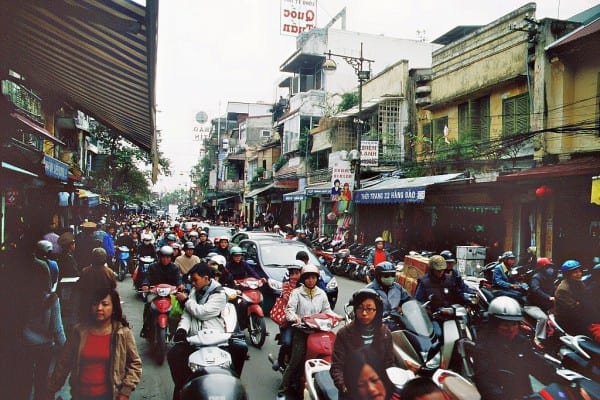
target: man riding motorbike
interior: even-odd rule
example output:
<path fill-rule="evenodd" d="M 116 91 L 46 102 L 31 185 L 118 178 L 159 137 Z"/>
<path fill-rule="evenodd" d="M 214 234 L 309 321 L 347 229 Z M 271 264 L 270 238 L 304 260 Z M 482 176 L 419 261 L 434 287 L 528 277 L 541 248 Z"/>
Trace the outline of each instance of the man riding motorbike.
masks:
<path fill-rule="evenodd" d="M 369 253 L 366 260 L 366 263 L 369 268 L 369 275 L 372 279 L 373 273 L 375 266 L 384 261 L 389 261 L 390 257 L 388 251 L 384 247 L 385 242 L 382 237 L 377 237 L 374 241 L 375 247 Z"/>
<path fill-rule="evenodd" d="M 396 271 L 393 264 L 388 261 L 383 261 L 375 266 L 375 280 L 367 285 L 366 288 L 373 289 L 380 297 L 383 303 L 383 316 L 393 311 L 401 311 L 402 304 L 412 299 L 408 292 L 398 283 L 396 281 Z M 400 329 L 396 326 L 387 326 L 392 330 Z"/>
<path fill-rule="evenodd" d="M 179 291 L 183 291 L 185 288 L 182 282 L 182 277 L 179 268 L 171 260 L 173 253 L 173 249 L 169 246 L 164 246 L 158 251 L 159 261 L 154 263 L 149 266 L 148 271 L 149 272 L 142 277 L 141 291 L 148 291 L 149 287 L 160 284 L 167 284 L 178 287 Z M 147 337 L 149 331 L 150 305 L 155 296 L 149 295 L 144 308 L 144 318 L 143 327 L 140 336 Z"/>
<path fill-rule="evenodd" d="M 208 255 L 214 248 L 213 244 L 208 240 L 208 235 L 206 231 L 203 230 L 199 232 L 199 242 L 196 244 L 194 252 L 195 255 L 202 259 L 208 256 Z"/>
<path fill-rule="evenodd" d="M 193 288 L 189 295 L 182 292 L 176 294 L 178 301 L 183 305 L 184 311 L 174 336 L 175 345 L 169 352 L 167 357 L 173 381 L 175 385 L 172 399 L 176 400 L 180 398 L 180 390 L 192 373 L 188 365 L 188 357 L 196 349 L 186 341 L 187 337 L 193 336 L 204 330 L 210 330 L 215 333 L 227 331 L 221 314 L 227 303 L 227 295 L 221 285 L 214 279 L 215 269 L 209 266 L 204 261 L 193 266 L 189 273 L 189 278 Z M 242 341 L 229 341 L 227 350 L 231 353 L 233 368 L 237 375 L 241 375 L 247 352 L 247 347 Z"/>
<path fill-rule="evenodd" d="M 497 289 L 498 295 L 502 295 L 511 297 L 523 304 L 524 302 L 524 294 L 522 286 L 518 283 L 513 282 L 510 278 L 509 274 L 516 261 L 516 257 L 512 251 L 507 251 L 502 254 L 499 261 L 501 262 L 493 269 L 493 278 L 492 285 L 494 289 Z"/>

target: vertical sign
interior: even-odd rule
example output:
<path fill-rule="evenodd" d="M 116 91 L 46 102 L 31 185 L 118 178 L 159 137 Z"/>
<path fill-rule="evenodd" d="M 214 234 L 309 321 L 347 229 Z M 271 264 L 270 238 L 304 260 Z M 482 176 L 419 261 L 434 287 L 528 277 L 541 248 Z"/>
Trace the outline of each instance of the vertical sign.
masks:
<path fill-rule="evenodd" d="M 317 0 L 281 0 L 280 11 L 280 34 L 287 35 L 296 36 L 306 30 L 310 30 L 316 26 L 316 16 Z"/>
<path fill-rule="evenodd" d="M 360 155 L 361 165 L 364 166 L 378 166 L 378 153 L 379 141 L 361 141 Z"/>

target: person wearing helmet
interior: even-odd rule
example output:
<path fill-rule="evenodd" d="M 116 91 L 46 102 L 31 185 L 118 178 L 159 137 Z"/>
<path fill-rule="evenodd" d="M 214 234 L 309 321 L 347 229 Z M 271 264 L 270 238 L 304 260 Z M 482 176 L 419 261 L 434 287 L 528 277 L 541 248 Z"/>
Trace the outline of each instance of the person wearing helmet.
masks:
<path fill-rule="evenodd" d="M 174 262 L 178 267 L 182 276 L 183 282 L 189 290 L 189 283 L 187 275 L 193 266 L 197 264 L 201 261 L 194 253 L 195 245 L 191 242 L 186 242 L 184 245 L 184 253 L 176 258 Z"/>
<path fill-rule="evenodd" d="M 307 237 L 307 233 L 306 230 L 302 229 L 298 229 L 296 232 L 297 238 L 296 236 L 296 240 L 301 242 L 305 244 L 310 248 L 314 247 L 313 246 L 310 239 Z"/>
<path fill-rule="evenodd" d="M 182 253 L 182 245 L 179 243 L 173 243 L 171 246 L 173 250 L 172 261 L 174 262 L 176 258 L 180 256 Z"/>
<path fill-rule="evenodd" d="M 546 313 L 554 306 L 554 295 L 555 287 L 554 282 L 557 276 L 557 270 L 552 260 L 546 257 L 537 258 L 536 271 L 532 277 L 530 283 L 530 288 L 528 298 L 529 303 L 539 307 Z"/>
<path fill-rule="evenodd" d="M 280 350 L 277 359 L 272 366 L 273 370 L 278 371 L 285 368 L 287 358 L 288 360 L 291 353 L 291 348 L 293 333 L 293 329 L 290 324 L 285 321 L 279 327 L 280 330 L 279 337 Z M 287 273 L 282 282 L 282 289 L 280 297 L 282 298 L 281 305 L 285 308 L 289 300 L 292 290 L 296 288 L 300 277 L 302 268 L 307 264 L 298 258 L 295 263 L 287 266 Z"/>
<path fill-rule="evenodd" d="M 446 262 L 446 274 L 449 274 L 452 278 L 454 282 L 458 292 L 464 293 L 475 294 L 475 290 L 471 289 L 464 281 L 457 271 L 453 268 L 456 263 L 456 260 L 453 254 L 450 250 L 445 250 L 439 253 L 444 258 Z"/>
<path fill-rule="evenodd" d="M 215 269 L 215 278 L 218 282 L 222 284 L 231 280 L 230 275 L 226 268 L 227 261 L 226 261 L 225 257 L 215 253 L 213 255 L 212 253 L 207 256 L 207 264 Z"/>
<path fill-rule="evenodd" d="M 600 296 L 600 263 L 597 263 L 592 269 L 590 278 L 586 286 L 586 293 L 585 297 L 586 301 L 585 308 L 586 306 L 586 312 L 589 313 L 592 323 L 589 329 L 592 336 L 597 343 L 600 343 L 600 309 L 597 305 L 597 300 Z"/>
<path fill-rule="evenodd" d="M 195 247 L 198 243 L 199 238 L 199 234 L 196 230 L 192 230 L 188 233 L 187 238 L 188 236 L 188 241 L 192 242 L 194 245 Z"/>
<path fill-rule="evenodd" d="M 451 275 L 446 273 L 446 261 L 441 255 L 432 255 L 429 260 L 428 273 L 419 278 L 415 293 L 415 297 L 419 302 L 424 303 L 429 302 L 429 309 L 432 313 L 443 307 L 447 307 L 453 304 L 463 304 L 465 301 L 465 293 L 460 287 L 455 284 L 455 280 Z"/>
<path fill-rule="evenodd" d="M 179 243 L 177 235 L 174 233 L 169 233 L 166 237 L 167 244 L 165 245 L 173 247 L 172 246 L 176 243 Z"/>
<path fill-rule="evenodd" d="M 229 277 L 228 281 L 223 281 L 224 286 L 227 286 L 232 288 L 236 288 L 234 281 L 251 277 L 258 279 L 262 278 L 243 258 L 244 251 L 239 246 L 235 246 L 231 248 L 229 260 L 225 267 L 229 273 Z"/>
<path fill-rule="evenodd" d="M 52 274 L 48 262 L 53 247 L 51 242 L 46 240 L 41 240 L 36 243 L 31 274 L 30 273 L 31 294 L 37 299 L 41 299 L 46 295 L 51 292 L 52 284 Z"/>
<path fill-rule="evenodd" d="M 199 237 L 195 247 L 194 254 L 201 259 L 206 258 L 210 252 L 215 248 L 212 242 L 208 240 L 208 233 L 204 230 L 202 230 L 198 233 Z"/>
<path fill-rule="evenodd" d="M 162 246 L 158 252 L 158 261 L 151 264 L 148 268 L 148 273 L 142 277 L 141 288 L 142 291 L 148 291 L 149 287 L 161 284 L 167 284 L 178 287 L 179 290 L 184 290 L 185 288 L 182 281 L 182 277 L 179 268 L 172 262 L 173 248 L 169 246 Z M 141 334 L 142 337 L 147 337 L 150 312 L 150 305 L 155 296 L 148 295 L 144 310 L 144 322 Z"/>
<path fill-rule="evenodd" d="M 585 312 L 585 286 L 581 279 L 583 274 L 581 264 L 575 260 L 567 260 L 562 264 L 561 269 L 564 278 L 555 291 L 555 312 L 557 323 L 571 335 L 589 334 L 587 328 L 594 321 L 590 321 L 590 315 Z"/>
<path fill-rule="evenodd" d="M 320 275 L 320 270 L 317 266 L 311 265 L 306 265 L 302 268 L 299 282 L 303 285 L 292 290 L 286 309 L 286 320 L 292 324 L 301 323 L 302 317 L 322 313 L 333 313 L 330 306 L 326 293 L 317 286 L 317 281 Z M 299 329 L 295 329 L 293 333 L 292 344 L 292 353 L 288 364 L 284 372 L 281 384 L 278 389 L 277 399 L 284 399 L 288 392 L 293 391 L 294 398 L 302 398 L 303 387 L 299 385 L 292 391 L 292 381 L 297 379 L 298 375 L 301 373 L 306 352 L 306 342 L 307 334 Z"/>
<path fill-rule="evenodd" d="M 524 302 L 524 291 L 519 283 L 513 282 L 510 277 L 510 272 L 513 266 L 515 265 L 516 257 L 512 251 L 505 251 L 502 255 L 499 260 L 500 261 L 493 270 L 492 287 L 497 290 L 497 294 L 499 295 L 512 297 L 516 299 L 520 302 Z"/>
<path fill-rule="evenodd" d="M 343 398 L 347 398 L 350 394 L 348 389 L 352 386 L 350 382 L 345 381 L 344 370 L 349 361 L 349 357 L 356 349 L 363 349 L 368 353 L 380 355 L 377 363 L 382 370 L 394 366 L 393 346 L 391 332 L 382 322 L 384 310 L 384 303 L 377 291 L 367 287 L 354 292 L 349 303 L 353 308 L 354 314 L 354 320 L 339 330 L 334 343 L 330 373 L 335 385 Z"/>
<path fill-rule="evenodd" d="M 543 383 L 549 383 L 555 377 L 554 368 L 533 352 L 529 340 L 519 330 L 519 324 L 523 319 L 523 311 L 519 303 L 513 298 L 506 296 L 499 296 L 492 300 L 488 308 L 489 322 L 479 330 L 477 342 L 473 351 L 473 358 L 474 380 L 482 398 L 487 400 L 514 399 L 520 399 L 532 394 L 532 390 L 529 375 L 532 374 Z"/>
<path fill-rule="evenodd" d="M 137 253 L 139 257 L 149 257 L 156 258 L 156 250 L 154 244 L 153 245 L 154 238 L 152 234 L 143 233 L 141 237 L 141 244 L 138 246 Z"/>
<path fill-rule="evenodd" d="M 369 253 L 366 260 L 366 264 L 369 266 L 370 274 L 370 278 L 373 278 L 375 266 L 382 262 L 386 261 L 390 261 L 390 257 L 388 251 L 384 247 L 385 242 L 382 237 L 377 237 L 374 241 L 375 246 Z"/>
<path fill-rule="evenodd" d="M 230 257 L 229 243 L 229 239 L 226 237 L 220 237 L 218 241 L 214 250 L 217 253 L 223 256 L 227 259 Z"/>
<path fill-rule="evenodd" d="M 394 311 L 400 312 L 402 305 L 407 301 L 412 299 L 408 292 L 396 281 L 396 270 L 393 264 L 387 260 L 376 265 L 375 270 L 375 280 L 368 284 L 366 288 L 374 290 L 380 297 L 383 304 L 383 311 L 384 315 Z M 390 329 L 394 329 L 398 327 L 390 327 Z"/>

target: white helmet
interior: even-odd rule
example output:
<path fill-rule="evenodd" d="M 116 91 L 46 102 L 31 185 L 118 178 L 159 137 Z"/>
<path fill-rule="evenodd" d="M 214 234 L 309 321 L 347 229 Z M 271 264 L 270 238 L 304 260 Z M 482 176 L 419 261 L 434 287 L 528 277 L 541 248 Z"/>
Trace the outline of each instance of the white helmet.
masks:
<path fill-rule="evenodd" d="M 488 314 L 500 319 L 512 321 L 522 321 L 524 318 L 522 309 L 517 300 L 507 296 L 500 296 L 493 299 L 490 303 L 488 309 Z"/>
<path fill-rule="evenodd" d="M 377 244 L 377 242 L 384 242 L 384 239 L 381 237 L 377 237 L 376 239 L 375 237 L 374 243 Z"/>
<path fill-rule="evenodd" d="M 320 270 L 317 266 L 309 264 L 308 264 L 303 267 L 302 267 L 301 271 L 300 282 L 304 282 L 304 281 L 310 273 L 311 274 L 315 274 L 318 278 L 320 275 Z"/>
<path fill-rule="evenodd" d="M 215 254 L 217 255 L 213 255 L 209 260 L 221 266 L 225 266 L 226 265 L 226 261 L 225 257 L 219 254 Z"/>
<path fill-rule="evenodd" d="M 142 241 L 152 241 L 154 238 L 152 234 L 148 233 L 143 233 L 141 236 Z"/>

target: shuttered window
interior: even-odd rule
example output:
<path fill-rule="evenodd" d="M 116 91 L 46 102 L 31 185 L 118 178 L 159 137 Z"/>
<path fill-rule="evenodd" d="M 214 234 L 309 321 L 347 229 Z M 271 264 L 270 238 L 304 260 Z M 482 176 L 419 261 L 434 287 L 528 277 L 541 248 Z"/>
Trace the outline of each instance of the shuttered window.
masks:
<path fill-rule="evenodd" d="M 431 132 L 432 137 L 433 149 L 437 149 L 440 144 L 444 141 L 444 129 L 448 124 L 448 116 L 437 118 L 432 120 L 432 134 Z"/>
<path fill-rule="evenodd" d="M 459 105 L 458 108 L 459 119 L 458 120 L 459 138 L 465 140 L 471 139 L 478 141 L 489 139 L 490 123 L 490 103 L 489 96 L 485 96 L 477 99 L 470 100 Z"/>
<path fill-rule="evenodd" d="M 503 128 L 503 136 L 529 132 L 530 128 L 529 101 L 528 92 L 520 95 L 503 100 L 502 120 Z"/>

